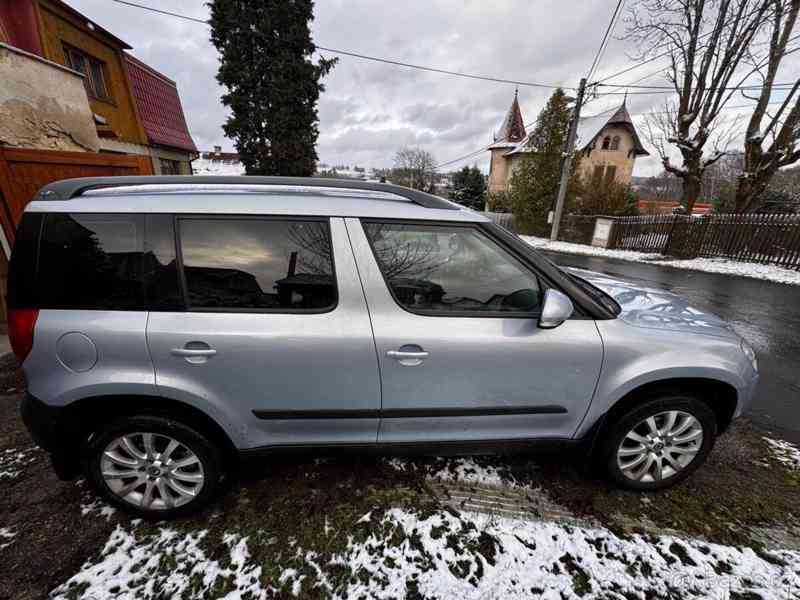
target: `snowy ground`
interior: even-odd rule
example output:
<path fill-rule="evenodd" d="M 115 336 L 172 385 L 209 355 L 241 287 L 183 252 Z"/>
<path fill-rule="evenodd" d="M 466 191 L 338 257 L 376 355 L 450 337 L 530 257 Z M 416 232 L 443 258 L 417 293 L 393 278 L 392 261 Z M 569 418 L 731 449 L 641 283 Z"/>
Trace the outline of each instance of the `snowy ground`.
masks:
<path fill-rule="evenodd" d="M 745 262 L 716 258 L 699 258 L 682 260 L 665 258 L 659 254 L 620 250 L 611 250 L 587 245 L 558 241 L 552 243 L 549 239 L 530 236 L 519 236 L 526 242 L 539 249 L 578 255 L 597 256 L 637 262 L 645 262 L 677 268 L 723 274 L 735 275 L 796 285 L 800 285 L 800 271 L 787 269 L 772 265 Z"/>
<path fill-rule="evenodd" d="M 447 503 L 379 502 L 367 509 L 357 506 L 348 512 L 309 516 L 311 535 L 289 530 L 284 519 L 269 520 L 268 513 L 245 497 L 239 504 L 261 516 L 253 524 L 246 514 L 215 513 L 193 528 L 182 522 L 152 525 L 120 518 L 103 548 L 51 594 L 51 599 L 86 598 L 148 599 L 165 598 L 348 598 L 559 599 L 742 598 L 781 599 L 800 597 L 800 551 L 787 548 L 720 544 L 666 530 L 622 533 L 595 523 L 569 521 L 549 514 L 511 517 L 505 511 L 458 509 Z M 499 491 L 504 488 L 528 496 L 547 493 L 516 480 L 511 473 L 480 458 L 441 459 L 428 465 L 426 480 L 448 487 L 462 486 Z M 798 447 L 765 437 L 765 468 L 797 468 Z M 392 459 L 385 462 L 389 470 L 406 476 L 419 467 L 414 460 Z M 84 515 L 107 516 L 102 501 L 84 507 Z M 645 510 L 652 502 L 643 496 L 641 505 Z"/>
<path fill-rule="evenodd" d="M 758 555 L 754 551 L 667 536 L 634 535 L 625 539 L 603 529 L 577 528 L 551 522 L 531 522 L 475 513 L 444 511 L 426 514 L 393 508 L 380 514 L 368 513 L 352 524 L 352 536 L 343 551 L 327 555 L 297 546 L 279 570 L 267 575 L 255 556 L 269 549 L 270 531 L 264 531 L 258 540 L 232 532 L 208 546 L 208 530 L 184 534 L 166 526 L 150 532 L 138 527 L 116 528 L 96 561 L 88 565 L 53 593 L 53 598 L 66 598 L 79 589 L 83 597 L 146 598 L 181 597 L 267 598 L 278 594 L 338 598 L 395 598 L 412 597 L 473 599 L 500 598 L 704 598 L 751 597 L 782 599 L 800 594 L 800 552 L 774 551 Z"/>
<path fill-rule="evenodd" d="M 12 480 L 17 478 L 23 471 L 26 466 L 36 461 L 38 452 L 40 452 L 36 446 L 32 446 L 23 449 L 11 448 L 0 450 L 0 480 Z"/>

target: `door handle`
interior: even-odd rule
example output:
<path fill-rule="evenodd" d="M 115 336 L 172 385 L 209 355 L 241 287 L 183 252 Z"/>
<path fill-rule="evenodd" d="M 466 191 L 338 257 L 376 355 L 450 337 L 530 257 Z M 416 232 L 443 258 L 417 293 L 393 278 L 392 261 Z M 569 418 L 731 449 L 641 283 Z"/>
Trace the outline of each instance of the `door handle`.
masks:
<path fill-rule="evenodd" d="M 177 348 L 173 348 L 170 353 L 176 356 L 189 357 L 210 357 L 216 355 L 217 351 L 213 349 L 197 349 Z"/>
<path fill-rule="evenodd" d="M 175 348 L 171 349 L 171 354 L 179 357 L 183 357 L 186 362 L 195 365 L 205 364 L 212 357 L 216 355 L 217 351 L 204 342 L 193 341 L 188 343 L 182 348 Z"/>
<path fill-rule="evenodd" d="M 390 350 L 386 352 L 387 357 L 398 359 L 416 359 L 420 360 L 425 359 L 429 357 L 429 353 L 425 351 L 408 351 Z"/>
<path fill-rule="evenodd" d="M 418 366 L 422 364 L 424 360 L 429 357 L 429 353 L 419 346 L 415 344 L 402 345 L 399 350 L 389 350 L 386 352 L 386 356 L 396 360 L 401 366 Z"/>

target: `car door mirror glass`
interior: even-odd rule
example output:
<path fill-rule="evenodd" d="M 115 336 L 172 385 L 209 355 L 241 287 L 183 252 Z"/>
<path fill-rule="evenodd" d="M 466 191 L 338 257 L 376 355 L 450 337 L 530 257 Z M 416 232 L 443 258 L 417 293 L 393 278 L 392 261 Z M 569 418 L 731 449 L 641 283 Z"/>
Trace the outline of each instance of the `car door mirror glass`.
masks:
<path fill-rule="evenodd" d="M 548 289 L 545 294 L 544 301 L 539 322 L 539 328 L 553 328 L 557 327 L 570 318 L 574 312 L 574 308 L 570 298 L 558 290 L 552 289 Z"/>

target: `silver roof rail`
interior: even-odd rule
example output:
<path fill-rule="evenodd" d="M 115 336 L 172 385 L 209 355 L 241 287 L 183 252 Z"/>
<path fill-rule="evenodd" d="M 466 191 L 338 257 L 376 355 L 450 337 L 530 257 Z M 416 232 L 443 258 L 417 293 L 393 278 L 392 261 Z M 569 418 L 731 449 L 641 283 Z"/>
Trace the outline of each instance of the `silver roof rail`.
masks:
<path fill-rule="evenodd" d="M 38 191 L 32 200 L 44 200 L 63 201 L 78 197 L 88 191 L 112 187 L 151 185 L 236 185 L 293 186 L 331 188 L 371 191 L 397 195 L 426 208 L 453 210 L 460 210 L 459 206 L 442 198 L 406 187 L 390 184 L 331 178 L 254 176 L 126 176 L 77 178 L 61 180 L 47 184 Z"/>

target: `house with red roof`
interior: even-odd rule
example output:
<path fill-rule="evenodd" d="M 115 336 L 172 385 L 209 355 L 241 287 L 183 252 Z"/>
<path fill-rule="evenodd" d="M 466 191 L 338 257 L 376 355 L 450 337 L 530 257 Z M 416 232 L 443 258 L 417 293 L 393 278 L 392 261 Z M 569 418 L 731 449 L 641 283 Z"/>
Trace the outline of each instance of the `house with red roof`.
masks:
<path fill-rule="evenodd" d="M 88 110 L 77 110 L 76 99 L 70 98 L 68 105 L 60 99 L 58 86 L 44 84 L 49 78 L 42 76 L 28 78 L 18 69 L 5 77 L 7 85 L 20 85 L 19 93 L 7 90 L 10 95 L 23 98 L 22 90 L 31 100 L 28 107 L 25 102 L 12 105 L 21 113 L 2 116 L 19 124 L 1 143 L 12 147 L 41 149 L 63 149 L 149 156 L 156 174 L 192 174 L 191 163 L 198 153 L 189 131 L 175 81 L 131 55 L 130 45 L 61 0 L 0 0 L 0 49 L 12 54 L 19 65 L 25 62 L 40 70 L 47 64 L 66 70 L 83 82 Z M 21 130 L 23 126 L 48 128 L 45 132 Z M 29 119 L 44 110 L 48 109 L 47 119 Z M 93 128 L 97 138 L 86 135 L 87 118 L 89 129 Z M 43 85 L 38 96 L 30 88 L 36 85 Z M 41 59 L 36 65 L 23 57 Z"/>

